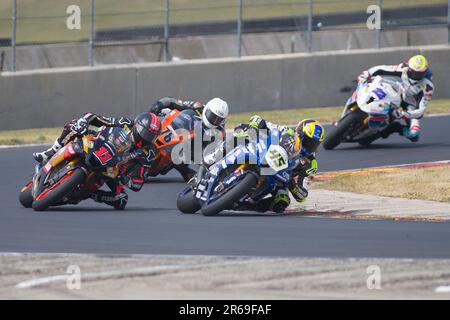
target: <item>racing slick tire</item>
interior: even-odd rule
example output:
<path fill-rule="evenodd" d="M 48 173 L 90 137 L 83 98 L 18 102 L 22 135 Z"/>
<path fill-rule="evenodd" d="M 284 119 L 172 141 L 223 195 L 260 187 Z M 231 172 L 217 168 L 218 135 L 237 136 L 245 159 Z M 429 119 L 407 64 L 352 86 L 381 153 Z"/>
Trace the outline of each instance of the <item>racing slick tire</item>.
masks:
<path fill-rule="evenodd" d="M 33 200 L 32 189 L 33 185 L 32 182 L 29 182 L 28 184 L 23 187 L 20 191 L 19 196 L 19 201 L 23 207 L 27 208 L 31 208 L 32 206 Z"/>
<path fill-rule="evenodd" d="M 63 176 L 56 184 L 56 188 L 54 185 L 52 188 L 46 190 L 36 197 L 36 200 L 33 201 L 32 206 L 35 211 L 42 211 L 46 209 L 59 201 L 65 196 L 86 178 L 85 172 L 81 168 L 77 168 L 72 171 L 72 174 Z"/>
<path fill-rule="evenodd" d="M 250 189 L 256 185 L 257 178 L 253 173 L 248 173 L 237 185 L 214 202 L 208 205 L 202 205 L 201 211 L 204 216 L 212 216 L 217 214 L 224 210 L 228 209 L 246 194 L 248 193 Z"/>
<path fill-rule="evenodd" d="M 340 120 L 334 130 L 325 137 L 323 144 L 324 149 L 331 150 L 338 146 L 341 143 L 344 136 L 350 126 L 359 121 L 359 115 L 353 112 L 350 112 Z"/>
<path fill-rule="evenodd" d="M 195 213 L 201 209 L 201 206 L 197 198 L 195 197 L 191 187 L 188 187 L 184 190 L 178 195 L 177 202 L 177 208 L 183 213 L 187 214 L 191 214 Z"/>

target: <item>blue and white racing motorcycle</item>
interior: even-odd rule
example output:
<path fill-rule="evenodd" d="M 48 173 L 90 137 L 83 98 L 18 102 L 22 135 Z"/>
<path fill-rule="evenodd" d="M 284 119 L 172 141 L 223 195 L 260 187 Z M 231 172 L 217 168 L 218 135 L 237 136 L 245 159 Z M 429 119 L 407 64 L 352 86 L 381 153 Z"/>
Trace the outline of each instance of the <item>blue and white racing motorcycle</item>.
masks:
<path fill-rule="evenodd" d="M 286 150 L 278 144 L 279 138 L 277 132 L 269 139 L 259 139 L 259 141 L 250 142 L 244 145 L 239 145 L 230 152 L 221 160 L 207 168 L 202 166 L 193 182 L 178 195 L 177 206 L 182 213 L 194 213 L 200 210 L 204 216 L 216 215 L 224 210 L 238 209 L 240 204 L 247 202 L 255 203 L 272 192 L 277 186 L 284 185 L 289 181 L 293 170 L 300 160 L 295 158 L 290 160 Z"/>
<path fill-rule="evenodd" d="M 378 76 L 368 83 L 359 83 L 353 94 L 348 100 L 340 119 L 335 124 L 334 130 L 326 136 L 322 146 L 329 151 L 343 142 L 351 143 L 355 142 L 364 145 L 368 145 L 380 137 L 378 133 L 390 123 L 397 120 L 396 114 L 396 110 L 400 110 L 402 100 L 404 93 L 404 88 L 401 83 Z"/>

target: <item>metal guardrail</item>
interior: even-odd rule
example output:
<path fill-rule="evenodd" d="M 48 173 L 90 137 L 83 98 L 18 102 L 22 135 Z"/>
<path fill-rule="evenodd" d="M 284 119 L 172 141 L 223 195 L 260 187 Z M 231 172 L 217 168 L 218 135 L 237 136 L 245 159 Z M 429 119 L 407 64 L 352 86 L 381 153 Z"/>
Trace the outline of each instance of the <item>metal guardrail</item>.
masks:
<path fill-rule="evenodd" d="M 148 9 L 123 12 L 98 12 L 96 5 L 105 0 L 74 0 L 74 2 L 89 4 L 83 11 L 82 18 L 88 21 L 89 29 L 82 38 L 74 41 L 83 41 L 88 43 L 87 58 L 89 66 L 95 66 L 95 47 L 114 45 L 123 42 L 143 41 L 161 45 L 164 61 L 171 61 L 170 46 L 170 39 L 174 37 L 221 34 L 236 34 L 236 56 L 242 57 L 242 34 L 249 33 L 288 31 L 305 33 L 307 51 L 313 52 L 313 32 L 320 30 L 352 29 L 353 24 L 363 29 L 371 12 L 361 10 L 363 1 L 355 0 L 268 0 L 264 1 L 244 0 L 236 0 L 222 1 L 218 4 L 209 2 L 202 2 L 203 6 L 197 4 L 182 8 L 174 6 L 171 0 L 147 0 Z M 423 25 L 446 25 L 449 31 L 448 43 L 450 43 L 450 0 L 436 4 L 423 5 L 414 7 L 409 6 L 393 9 L 390 0 L 366 0 L 368 4 L 378 5 L 382 26 L 374 31 L 374 43 L 376 48 L 381 48 L 381 34 L 383 30 L 397 29 Z M 50 15 L 46 16 L 22 15 L 23 0 L 11 0 L 11 18 L 0 17 L 0 23 L 10 23 L 11 39 L 0 39 L 4 46 L 9 43 L 11 48 L 10 69 L 16 71 L 16 50 L 19 45 L 49 43 L 38 39 L 33 41 L 18 39 L 18 30 L 23 34 L 22 24 L 26 25 L 33 21 L 49 22 L 51 20 L 68 19 L 63 15 Z M 129 20 L 143 15 L 149 15 L 148 24 L 138 23 L 134 26 L 126 25 L 112 27 L 105 26 L 105 19 L 120 19 L 128 16 Z M 270 12 L 274 9 L 290 9 L 287 15 L 279 16 L 264 13 L 264 17 L 249 17 L 247 12 Z M 316 13 L 316 9 L 327 5 L 349 8 L 349 11 L 335 12 L 331 9 Z M 179 18 L 190 14 L 202 16 L 202 19 L 187 22 Z M 225 11 L 233 17 L 222 21 L 215 21 Z M 351 8 L 357 5 L 359 6 L 357 12 Z M 61 39 L 65 42 L 73 42 L 74 40 Z M 304 13 L 299 15 L 295 8 Z M 131 8 L 133 2 L 127 1 Z M 208 12 L 214 13 L 210 18 Z"/>

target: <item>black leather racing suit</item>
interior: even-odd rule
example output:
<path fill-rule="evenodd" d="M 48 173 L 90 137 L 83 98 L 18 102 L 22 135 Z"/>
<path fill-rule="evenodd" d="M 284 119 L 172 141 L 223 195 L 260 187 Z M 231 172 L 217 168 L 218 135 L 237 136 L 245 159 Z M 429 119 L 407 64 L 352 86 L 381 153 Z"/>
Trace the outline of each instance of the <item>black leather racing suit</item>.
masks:
<path fill-rule="evenodd" d="M 126 149 L 120 162 L 122 163 L 120 170 L 120 175 L 117 179 L 104 181 L 112 191 L 97 190 L 92 193 L 91 198 L 98 202 L 102 202 L 115 207 L 117 209 L 124 209 L 127 203 L 128 197 L 124 189 L 124 185 L 136 192 L 140 190 L 144 183 L 144 175 L 145 167 L 150 167 L 155 159 L 155 146 L 150 146 L 143 148 L 138 148 L 131 144 L 130 136 L 133 125 L 133 120 L 123 117 L 118 118 L 112 117 L 106 117 L 90 113 L 85 113 L 82 118 L 86 121 L 89 126 L 100 127 L 104 126 L 111 127 L 120 127 L 127 128 L 126 132 L 128 132 L 124 148 Z M 65 124 L 61 134 L 57 141 L 60 145 L 65 145 L 78 135 L 71 127 L 80 119 L 74 119 Z"/>
<path fill-rule="evenodd" d="M 163 109 L 176 110 L 182 111 L 185 110 L 194 110 L 201 120 L 202 113 L 205 106 L 204 104 L 200 102 L 179 100 L 169 97 L 165 97 L 158 100 L 151 106 L 149 111 L 160 116 Z M 183 177 L 186 182 L 190 180 L 195 174 L 195 170 L 191 169 L 188 164 L 179 164 L 173 166 Z M 203 150 L 210 143 L 214 142 L 214 140 L 210 141 L 209 139 L 203 139 L 203 144 L 202 142 Z M 225 128 L 222 126 L 216 128 L 221 134 L 223 139 L 225 135 Z M 203 127 L 203 135 L 207 134 L 208 128 Z"/>

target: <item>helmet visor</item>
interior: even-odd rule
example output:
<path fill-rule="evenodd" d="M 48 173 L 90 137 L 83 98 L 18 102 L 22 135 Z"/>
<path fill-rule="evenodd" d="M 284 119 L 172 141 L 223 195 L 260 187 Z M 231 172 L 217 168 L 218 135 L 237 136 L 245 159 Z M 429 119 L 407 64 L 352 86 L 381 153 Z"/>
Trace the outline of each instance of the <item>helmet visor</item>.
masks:
<path fill-rule="evenodd" d="M 222 125 L 225 119 L 219 116 L 214 113 L 208 108 L 206 108 L 205 111 L 205 117 L 209 122 L 212 125 L 217 127 L 218 126 Z"/>
<path fill-rule="evenodd" d="M 304 136 L 302 140 L 302 154 L 305 155 L 309 155 L 317 151 L 317 150 L 321 143 L 320 141 L 312 139 L 306 136 Z"/>
<path fill-rule="evenodd" d="M 420 81 L 421 80 L 425 77 L 426 71 L 415 71 L 411 69 L 408 69 L 407 74 L 409 78 L 416 81 Z"/>
<path fill-rule="evenodd" d="M 281 138 L 280 139 L 279 145 L 284 148 L 287 152 L 288 153 L 288 157 L 291 159 L 298 155 L 299 152 L 300 140 L 298 136 L 294 136 L 287 134 L 283 134 Z"/>
<path fill-rule="evenodd" d="M 148 145 L 155 141 L 155 140 L 157 136 L 155 133 L 151 132 L 140 124 L 136 124 L 134 129 L 133 135 L 134 141 L 137 146 Z"/>

